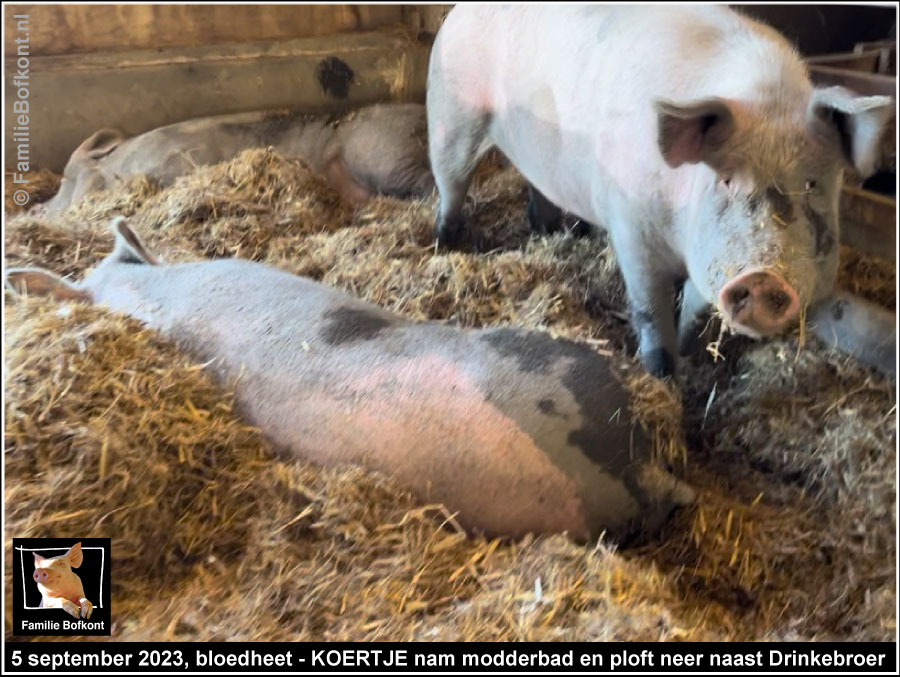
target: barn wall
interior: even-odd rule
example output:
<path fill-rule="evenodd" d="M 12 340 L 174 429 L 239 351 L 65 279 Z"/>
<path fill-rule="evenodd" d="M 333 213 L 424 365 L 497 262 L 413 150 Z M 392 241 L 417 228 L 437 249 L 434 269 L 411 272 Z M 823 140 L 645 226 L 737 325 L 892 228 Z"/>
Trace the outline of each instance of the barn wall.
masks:
<path fill-rule="evenodd" d="M 439 7 L 323 5 L 185 5 L 181 6 L 117 5 L 5 5 L 6 119 L 17 122 L 16 107 L 22 81 L 14 82 L 21 38 L 27 31 L 29 130 L 30 142 L 26 152 L 31 169 L 47 168 L 60 173 L 72 151 L 98 128 L 116 127 L 131 135 L 193 117 L 274 108 L 298 108 L 308 110 L 340 110 L 381 100 L 423 101 L 430 43 L 427 26 L 435 30 L 442 14 Z M 337 58 L 354 73 L 347 89 L 327 89 L 317 73 L 324 62 Z M 13 136 L 13 124 L 6 125 L 6 167 L 15 168 L 24 152 Z M 27 24 L 20 27 L 15 15 L 28 15 Z"/>
<path fill-rule="evenodd" d="M 861 42 L 886 39 L 891 31 L 896 29 L 897 8 L 888 4 L 881 6 L 851 5 L 845 5 L 731 5 L 736 9 L 748 15 L 763 21 L 781 32 L 796 45 L 799 51 L 805 56 L 850 51 L 856 43 Z"/>
<path fill-rule="evenodd" d="M 331 35 L 351 31 L 368 31 L 403 22 L 404 10 L 402 5 L 154 5 L 19 5 L 7 8 L 4 19 L 6 31 L 5 45 L 7 52 L 15 50 L 16 29 L 12 14 L 28 14 L 31 23 L 30 38 L 32 56 L 40 56 L 126 50 L 209 45 Z"/>

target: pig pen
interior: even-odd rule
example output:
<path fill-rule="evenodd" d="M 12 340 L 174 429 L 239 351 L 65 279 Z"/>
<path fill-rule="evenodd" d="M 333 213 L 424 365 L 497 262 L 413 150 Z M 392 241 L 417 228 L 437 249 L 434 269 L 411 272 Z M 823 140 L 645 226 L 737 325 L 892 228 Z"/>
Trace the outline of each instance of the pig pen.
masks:
<path fill-rule="evenodd" d="M 13 537 L 112 537 L 112 639 L 135 641 L 379 640 L 498 641 L 535 640 L 893 640 L 895 636 L 896 403 L 892 384 L 802 332 L 765 343 L 718 335 L 711 350 L 685 366 L 681 393 L 642 374 L 634 357 L 621 280 L 606 244 L 565 235 L 531 237 L 526 218 L 527 187 L 515 170 L 492 163 L 481 167 L 470 195 L 483 241 L 481 253 L 435 251 L 432 229 L 434 198 L 410 203 L 381 197 L 354 211 L 300 163 L 259 149 L 219 166 L 200 168 L 163 191 L 142 178 L 93 196 L 51 220 L 18 214 L 7 201 L 6 264 L 42 266 L 78 278 L 112 249 L 107 219 L 119 213 L 166 260 L 236 256 L 263 261 L 327 283 L 413 319 L 445 320 L 466 327 L 512 324 L 581 340 L 610 355 L 629 382 L 635 415 L 657 436 L 659 450 L 700 493 L 696 507 L 679 513 L 658 538 L 621 552 L 604 542 L 578 547 L 562 535 L 510 542 L 465 537 L 442 506 L 420 505 L 390 479 L 355 468 L 325 470 L 274 455 L 257 432 L 235 418 L 230 397 L 174 346 L 126 319 L 88 306 L 6 296 L 6 562 Z M 844 249 L 841 276 L 844 286 L 887 307 L 895 308 L 895 265 Z M 11 637 L 11 569 L 6 568 L 7 634 Z M 52 194 L 53 175 L 44 174 L 31 185 Z"/>

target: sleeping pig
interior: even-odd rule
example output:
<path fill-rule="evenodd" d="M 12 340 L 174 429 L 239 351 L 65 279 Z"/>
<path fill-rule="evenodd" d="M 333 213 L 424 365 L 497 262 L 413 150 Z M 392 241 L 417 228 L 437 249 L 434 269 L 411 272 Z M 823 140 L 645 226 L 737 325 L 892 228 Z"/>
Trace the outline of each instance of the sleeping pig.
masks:
<path fill-rule="evenodd" d="M 246 149 L 271 146 L 283 154 L 304 160 L 348 200 L 357 203 L 379 194 L 401 197 L 425 197 L 433 192 L 433 184 L 427 156 L 424 106 L 416 104 L 378 104 L 341 116 L 280 111 L 252 112 L 195 119 L 162 127 L 131 138 L 116 129 L 102 129 L 87 139 L 75 150 L 66 166 L 58 193 L 42 209 L 56 211 L 64 209 L 90 193 L 112 187 L 116 182 L 143 173 L 165 187 L 197 167 L 229 160 Z"/>
<path fill-rule="evenodd" d="M 714 304 L 735 331 L 758 338 L 787 330 L 805 306 L 812 306 L 832 293 L 838 265 L 838 201 L 845 166 L 870 175 L 878 154 L 881 133 L 896 104 L 887 96 L 857 96 L 841 87 L 814 89 L 799 55 L 779 33 L 722 5 L 656 5 L 474 4 L 455 5 L 442 24 L 431 52 L 427 88 L 429 154 L 440 201 L 435 227 L 439 242 L 453 244 L 464 230 L 463 208 L 472 173 L 481 154 L 496 146 L 533 186 L 532 222 L 553 220 L 554 205 L 608 230 L 626 285 L 642 362 L 651 373 L 662 376 L 674 373 L 677 335 L 673 300 L 677 283 L 686 279 L 682 330 L 692 329 L 693 312 Z"/>
<path fill-rule="evenodd" d="M 210 361 L 216 376 L 234 390 L 239 413 L 265 434 L 275 448 L 320 465 L 356 464 L 395 477 L 421 500 L 446 504 L 464 527 L 491 535 L 566 532 L 580 541 L 604 534 L 621 543 L 658 527 L 676 507 L 693 501 L 693 491 L 653 462 L 649 437 L 629 417 L 627 392 L 615 378 L 605 358 L 583 345 L 551 338 L 544 333 L 505 328 L 466 331 L 442 324 L 413 322 L 318 283 L 258 263 L 233 259 L 162 265 L 148 251 L 120 217 L 114 221 L 116 248 L 81 284 L 73 285 L 40 269 L 9 269 L 7 282 L 30 293 L 98 303 L 131 316 L 171 338 L 198 360 Z"/>

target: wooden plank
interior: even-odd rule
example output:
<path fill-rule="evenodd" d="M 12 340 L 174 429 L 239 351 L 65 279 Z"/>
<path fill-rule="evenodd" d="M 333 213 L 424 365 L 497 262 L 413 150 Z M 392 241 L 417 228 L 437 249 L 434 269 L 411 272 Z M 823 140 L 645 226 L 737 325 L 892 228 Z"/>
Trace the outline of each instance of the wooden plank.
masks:
<path fill-rule="evenodd" d="M 845 87 L 861 95 L 877 95 L 896 96 L 896 77 L 892 76 L 870 73 L 864 73 L 855 71 L 812 64 L 808 67 L 813 84 L 830 86 L 835 85 Z"/>
<path fill-rule="evenodd" d="M 897 200 L 854 186 L 844 186 L 842 193 L 840 206 L 841 220 L 841 242 L 866 254 L 890 260 L 896 262 L 897 212 Z"/>
<path fill-rule="evenodd" d="M 243 5 L 235 3 L 214 5 L 167 4 L 81 5 L 57 4 L 4 6 L 5 48 L 8 55 L 16 52 L 15 40 L 20 34 L 15 15 L 27 15 L 30 56 L 39 56 L 154 48 L 199 46 L 321 36 L 350 31 L 366 31 L 401 23 L 403 16 L 402 5 Z"/>
<path fill-rule="evenodd" d="M 869 73 L 877 73 L 879 68 L 881 57 L 881 50 L 870 50 L 858 53 L 841 53 L 813 56 L 806 59 L 807 63 L 822 66 Z"/>
<path fill-rule="evenodd" d="M 81 55 L 32 57 L 30 68 L 30 141 L 23 145 L 32 169 L 47 168 L 60 173 L 71 152 L 88 136 L 102 127 L 117 127 L 129 134 L 137 134 L 174 122 L 204 116 L 276 108 L 298 108 L 310 111 L 339 111 L 378 101 L 398 100 L 424 102 L 429 46 L 410 40 L 408 27 L 395 29 L 278 41 Z M 325 91 L 317 74 L 322 61 L 333 58 L 341 59 L 354 73 L 346 97 Z M 12 168 L 22 154 L 10 123 L 6 129 L 6 164 Z M 17 96 L 12 79 L 6 79 L 6 116 L 12 121 Z"/>

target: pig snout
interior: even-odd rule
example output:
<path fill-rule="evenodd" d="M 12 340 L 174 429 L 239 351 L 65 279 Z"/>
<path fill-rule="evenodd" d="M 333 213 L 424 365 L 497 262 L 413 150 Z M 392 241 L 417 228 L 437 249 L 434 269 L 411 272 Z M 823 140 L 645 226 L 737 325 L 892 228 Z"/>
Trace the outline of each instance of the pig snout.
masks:
<path fill-rule="evenodd" d="M 756 337 L 774 334 L 781 330 L 798 315 L 800 303 L 797 292 L 778 274 L 770 270 L 756 269 L 742 274 L 727 282 L 719 293 L 719 305 L 728 322 L 743 333 Z"/>
<path fill-rule="evenodd" d="M 50 577 L 49 573 L 42 569 L 36 569 L 33 574 L 34 581 L 38 583 L 45 584 L 49 581 Z"/>

